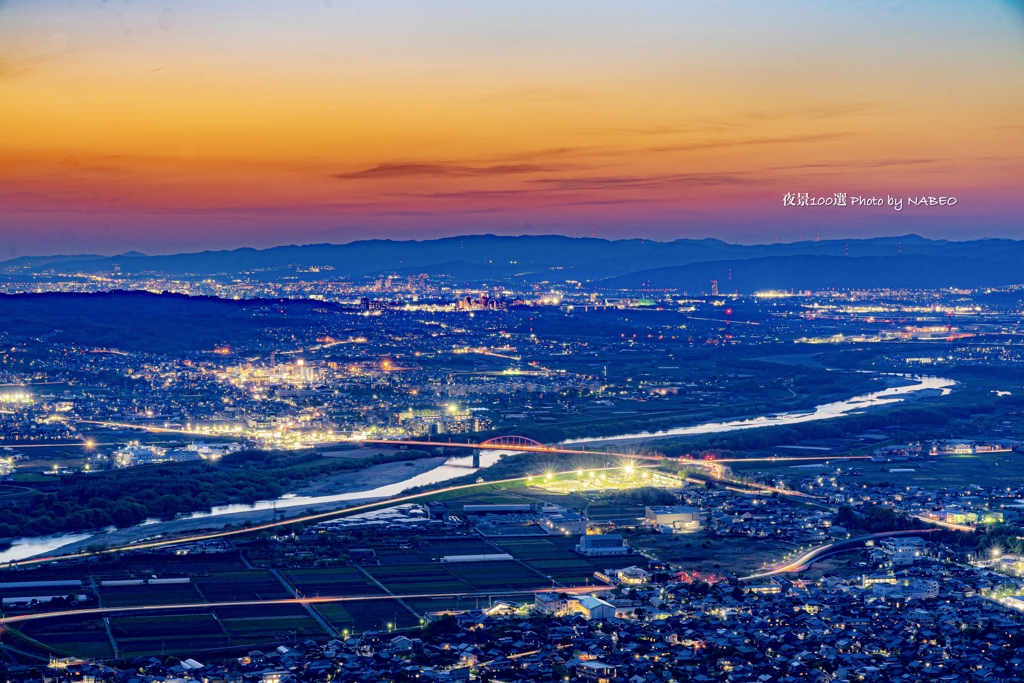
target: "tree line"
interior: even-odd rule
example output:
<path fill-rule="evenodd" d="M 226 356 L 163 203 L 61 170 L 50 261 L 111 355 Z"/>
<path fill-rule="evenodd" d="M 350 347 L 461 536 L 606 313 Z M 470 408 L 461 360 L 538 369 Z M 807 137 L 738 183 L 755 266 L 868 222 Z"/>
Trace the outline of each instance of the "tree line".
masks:
<path fill-rule="evenodd" d="M 246 451 L 228 455 L 215 463 L 193 462 L 143 466 L 107 472 L 61 476 L 59 489 L 12 501 L 0 511 L 0 539 L 132 526 L 151 518 L 172 519 L 179 514 L 208 511 L 215 506 L 240 503 L 247 504 L 278 497 L 316 479 L 338 473 L 362 469 L 377 464 L 434 457 L 426 451 L 408 450 L 389 455 L 378 455 L 363 459 L 327 458 L 313 451 L 291 452 Z"/>

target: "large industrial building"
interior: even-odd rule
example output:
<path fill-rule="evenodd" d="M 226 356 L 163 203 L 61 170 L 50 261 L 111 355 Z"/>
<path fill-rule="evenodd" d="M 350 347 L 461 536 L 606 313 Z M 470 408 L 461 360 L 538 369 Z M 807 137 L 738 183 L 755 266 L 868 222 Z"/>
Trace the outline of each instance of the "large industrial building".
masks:
<path fill-rule="evenodd" d="M 625 555 L 629 553 L 630 549 L 620 534 L 595 534 L 593 535 L 584 535 L 580 537 L 580 541 L 575 550 L 580 553 L 587 556 L 604 556 Z"/>
<path fill-rule="evenodd" d="M 645 511 L 645 522 L 660 531 L 682 533 L 700 530 L 701 526 L 699 510 L 688 506 L 648 506 Z"/>
<path fill-rule="evenodd" d="M 579 599 L 578 604 L 577 611 L 589 620 L 612 619 L 616 616 L 616 608 L 608 602 L 592 596 L 587 596 Z"/>

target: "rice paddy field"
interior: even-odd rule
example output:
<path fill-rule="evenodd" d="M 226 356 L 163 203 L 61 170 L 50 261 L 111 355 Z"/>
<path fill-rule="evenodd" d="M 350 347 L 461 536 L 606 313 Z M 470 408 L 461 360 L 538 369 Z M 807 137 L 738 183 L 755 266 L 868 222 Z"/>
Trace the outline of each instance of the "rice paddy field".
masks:
<path fill-rule="evenodd" d="M 474 591 L 474 586 L 449 571 L 447 566 L 436 563 L 367 567 L 366 571 L 396 595 L 415 595 L 433 593 L 460 593 Z"/>
<path fill-rule="evenodd" d="M 42 652 L 99 658 L 181 654 L 200 656 L 312 637 L 419 628 L 434 613 L 485 607 L 496 602 L 531 603 L 533 591 L 602 584 L 593 573 L 646 562 L 642 554 L 591 559 L 575 553 L 576 536 L 553 536 L 485 538 L 464 530 L 449 535 L 361 538 L 358 547 L 374 551 L 365 565 L 291 566 L 279 561 L 276 568 L 254 568 L 237 549 L 211 554 L 131 553 L 87 564 L 48 566 L 26 572 L 4 573 L 4 581 L 80 580 L 80 592 L 89 595 L 82 607 L 118 608 L 104 617 L 56 618 L 26 622 L 3 638 L 20 637 L 24 646 Z M 577 507 L 588 501 L 532 489 L 518 489 L 447 501 L 455 514 L 468 502 L 549 502 Z M 596 508 L 603 519 L 627 521 L 642 513 L 642 506 L 614 504 Z M 441 561 L 450 556 L 494 555 L 503 552 L 514 558 L 496 561 Z M 264 604 L 298 597 L 314 599 L 312 604 Z M 170 608 L 159 612 L 141 610 L 146 606 Z M 292 555 L 304 559 L 312 546 Z M 316 602 L 316 598 L 340 598 L 335 602 Z"/>
<path fill-rule="evenodd" d="M 31 622 L 13 634 L 9 633 L 4 634 L 4 641 L 20 649 L 27 646 L 30 651 L 45 651 L 47 646 L 58 652 L 80 656 L 101 658 L 114 656 L 113 648 L 102 619 L 87 619 L 56 618 L 42 621 Z M 45 647 L 31 647 L 35 643 L 45 644 Z"/>
<path fill-rule="evenodd" d="M 165 615 L 152 615 L 109 618 L 110 628 L 121 655 L 126 657 L 174 652 L 205 650 L 228 646 L 231 642 L 213 615 L 209 613 L 179 614 L 170 619 Z"/>
<path fill-rule="evenodd" d="M 1018 481 L 1024 477 L 1024 458 L 1016 453 L 984 453 L 980 454 L 947 455 L 915 461 L 887 463 L 877 463 L 866 460 L 843 460 L 838 458 L 830 462 L 830 466 L 819 468 L 800 468 L 785 464 L 743 463 L 730 465 L 738 473 L 754 470 L 797 479 L 833 472 L 838 467 L 855 470 L 860 473 L 856 476 L 843 475 L 840 479 L 849 484 L 889 483 L 898 486 L 916 486 L 926 488 L 939 488 L 959 485 L 966 481 L 985 487 L 1005 485 L 1007 481 Z"/>
<path fill-rule="evenodd" d="M 330 596 L 364 596 L 381 595 L 385 592 L 358 567 L 338 567 L 331 568 L 289 569 L 280 571 L 289 583 L 300 591 L 300 595 L 307 597 Z"/>
<path fill-rule="evenodd" d="M 206 602 L 220 602 L 277 599 L 292 597 L 279 580 L 269 570 L 250 570 L 246 571 L 218 572 L 194 579 L 195 586 Z"/>
<path fill-rule="evenodd" d="M 227 608 L 219 607 L 214 612 L 224 631 L 234 645 L 245 643 L 260 644 L 275 640 L 292 640 L 310 636 L 325 637 L 325 631 L 306 609 L 299 605 L 260 605 L 256 606 L 232 607 Z"/>
<path fill-rule="evenodd" d="M 150 584 L 119 586 L 108 586 L 100 584 L 99 589 L 100 606 L 107 607 L 122 607 L 131 606 L 189 604 L 201 603 L 205 601 L 191 581 L 183 584 L 155 585 Z"/>
<path fill-rule="evenodd" d="M 380 631 L 384 632 L 417 627 L 421 625 L 420 617 L 413 613 L 398 601 L 391 599 L 363 601 L 317 605 L 316 610 L 329 623 L 340 632 L 358 633 L 368 631 Z"/>

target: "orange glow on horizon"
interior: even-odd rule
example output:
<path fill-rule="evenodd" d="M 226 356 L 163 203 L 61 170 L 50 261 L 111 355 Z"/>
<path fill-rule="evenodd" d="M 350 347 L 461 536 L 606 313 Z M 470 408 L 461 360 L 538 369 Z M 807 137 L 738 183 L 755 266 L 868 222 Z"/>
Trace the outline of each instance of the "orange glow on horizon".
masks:
<path fill-rule="evenodd" d="M 630 16 L 609 5 L 575 17 L 536 8 L 532 21 L 498 8 L 402 19 L 357 2 L 348 7 L 263 8 L 261 3 L 169 3 L 167 12 L 139 7 L 73 8 L 65 16 L 43 2 L 0 9 L 0 205 L 0 216 L 17 229 L 57 230 L 73 213 L 86 231 L 101 223 L 120 236 L 158 216 L 183 221 L 182 231 L 279 223 L 283 215 L 318 226 L 403 226 L 430 231 L 440 224 L 527 225 L 562 230 L 656 221 L 748 223 L 766 218 L 777 224 L 847 226 L 888 214 L 874 211 L 835 213 L 781 211 L 782 193 L 951 194 L 966 198 L 941 217 L 971 216 L 998 222 L 1020 214 L 1024 149 L 1024 56 L 1018 27 L 1002 26 L 998 2 L 969 17 L 931 11 L 927 3 L 908 2 L 906 15 L 884 17 L 834 6 L 830 14 L 795 1 L 789 21 L 763 8 L 722 3 L 716 12 L 651 3 Z"/>

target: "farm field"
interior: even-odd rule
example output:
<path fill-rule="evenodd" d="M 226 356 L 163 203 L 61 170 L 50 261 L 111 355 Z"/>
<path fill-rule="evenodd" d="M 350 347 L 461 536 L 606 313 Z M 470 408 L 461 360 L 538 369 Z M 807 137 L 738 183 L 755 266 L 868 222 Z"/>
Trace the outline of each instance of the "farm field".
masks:
<path fill-rule="evenodd" d="M 446 569 L 454 576 L 469 584 L 476 591 L 513 590 L 527 590 L 535 588 L 544 588 L 547 584 L 544 577 L 523 567 L 520 563 L 513 561 L 501 561 L 499 562 L 479 562 L 453 563 L 446 565 Z"/>
<path fill-rule="evenodd" d="M 646 562 L 646 558 L 634 554 L 621 556 L 590 558 L 579 555 L 573 550 L 578 541 L 576 537 L 549 536 L 543 539 L 514 539 L 500 540 L 497 544 L 503 549 L 536 570 L 567 586 L 592 585 L 597 581 L 593 572 L 614 568 L 620 568 Z"/>
<path fill-rule="evenodd" d="M 484 540 L 474 537 L 431 540 L 423 544 L 410 544 L 406 547 L 398 548 L 393 547 L 378 549 L 377 554 L 378 561 L 382 564 L 411 564 L 435 562 L 447 555 L 464 555 L 494 553 L 493 547 Z"/>
<path fill-rule="evenodd" d="M 289 569 L 281 570 L 281 574 L 294 586 L 299 590 L 301 595 L 309 597 L 322 596 L 355 596 L 378 595 L 385 592 L 356 567 L 338 567 L 331 568 Z"/>
<path fill-rule="evenodd" d="M 87 564 L 58 564 L 34 567 L 31 571 L 19 570 L 2 572 L 3 581 L 40 581 L 82 579 L 92 576 L 98 581 L 163 576 L 205 575 L 215 572 L 242 571 L 248 569 L 236 553 L 176 555 L 172 553 L 162 552 L 158 553 L 126 553 L 104 556 Z"/>
<path fill-rule="evenodd" d="M 272 599 L 293 597 L 287 592 L 278 579 L 266 570 L 219 572 L 195 579 L 195 585 L 207 602 L 219 602 Z"/>
<path fill-rule="evenodd" d="M 364 569 L 394 593 L 402 595 L 447 592 L 487 592 L 507 590 L 514 591 L 550 587 L 551 581 L 568 586 L 586 585 L 595 582 L 593 572 L 610 568 L 618 568 L 646 561 L 642 556 L 631 555 L 605 558 L 586 558 L 573 552 L 578 538 L 546 535 L 538 538 L 491 539 L 492 543 L 483 544 L 478 550 L 486 554 L 501 552 L 509 553 L 518 561 L 453 563 L 431 563 L 369 566 Z M 418 553 L 425 554 L 421 547 Z"/>
<path fill-rule="evenodd" d="M 180 584 L 150 584 L 119 586 L 109 586 L 99 585 L 99 593 L 101 606 L 108 607 L 119 607 L 141 605 L 156 605 L 189 604 L 206 602 L 193 584 L 189 582 Z"/>
<path fill-rule="evenodd" d="M 60 652 L 79 657 L 113 657 L 113 650 L 102 619 L 79 620 L 64 618 L 54 618 L 26 624 L 19 629 L 26 637 L 42 642 Z M 17 645 L 17 641 L 11 641 L 8 636 L 4 642 L 11 642 Z"/>
<path fill-rule="evenodd" d="M 97 594 L 101 607 L 175 606 L 167 613 L 124 612 L 108 616 L 110 635 L 103 619 L 80 622 L 47 619 L 25 625 L 25 647 L 51 647 L 55 653 L 96 657 L 165 655 L 266 647 L 311 637 L 324 637 L 330 632 L 354 634 L 370 630 L 388 632 L 419 628 L 427 615 L 454 610 L 485 608 L 497 602 L 530 603 L 532 591 L 601 584 L 594 572 L 646 562 L 641 554 L 591 559 L 574 553 L 578 537 L 542 534 L 535 537 L 485 539 L 463 528 L 451 535 L 412 535 L 407 538 L 359 535 L 351 546 L 374 551 L 360 554 L 370 562 L 364 565 L 281 566 L 277 569 L 251 569 L 240 555 L 229 552 L 205 554 L 129 553 L 86 564 L 44 567 L 12 578 L 16 580 L 80 580 L 81 592 Z M 456 515 L 466 503 L 554 503 L 571 507 L 596 506 L 602 520 L 633 523 L 644 507 L 631 501 L 595 502 L 585 497 L 522 488 L 451 499 L 448 504 Z M 361 599 L 312 605 L 316 615 L 301 605 L 244 605 L 214 608 L 210 603 L 276 600 L 296 597 L 344 597 Z M 488 555 L 508 552 L 514 560 L 475 562 L 440 562 L 446 556 Z M 286 562 L 304 562 L 302 555 L 281 553 Z M 387 594 L 423 597 L 395 599 Z M 165 583 L 157 581 L 178 578 L 186 581 Z M 110 584 L 128 580 L 127 586 Z"/>
<path fill-rule="evenodd" d="M 410 565 L 390 565 L 369 567 L 365 570 L 393 593 L 399 595 L 410 595 L 436 593 L 460 593 L 474 590 L 472 585 L 448 571 L 447 566 L 439 563 Z"/>
<path fill-rule="evenodd" d="M 730 572 L 739 575 L 754 572 L 766 562 L 772 563 L 794 549 L 795 544 L 766 539 L 744 538 L 708 538 L 705 533 L 681 535 L 669 535 L 638 532 L 630 535 L 629 544 L 650 553 L 679 569 L 688 572 L 697 571 L 702 574 L 713 574 L 727 567 Z"/>
<path fill-rule="evenodd" d="M 286 637 L 289 641 L 306 636 L 322 637 L 326 634 L 319 623 L 300 605 L 257 605 L 255 606 L 227 607 L 216 608 L 215 613 L 223 629 L 230 638 L 232 645 L 264 643 Z"/>
<path fill-rule="evenodd" d="M 352 602 L 323 604 L 316 605 L 316 610 L 329 624 L 340 632 L 389 631 L 418 627 L 420 623 L 419 617 L 413 614 L 398 601 L 393 599 L 381 599 Z"/>
<path fill-rule="evenodd" d="M 304 596 L 366 596 L 369 600 L 316 605 L 315 609 L 334 630 L 356 633 L 368 630 L 396 630 L 419 627 L 421 615 L 492 604 L 509 592 L 547 589 L 553 584 L 576 585 L 594 584 L 593 570 L 636 562 L 633 556 L 594 562 L 573 553 L 576 538 L 504 539 L 500 546 L 476 537 L 413 540 L 408 547 L 381 544 L 374 548 L 385 563 L 378 565 L 279 569 L 281 576 Z M 101 607 L 120 607 L 270 600 L 294 597 L 270 570 L 248 569 L 232 558 L 185 557 L 166 555 L 141 555 L 126 562 L 95 564 L 89 567 L 46 568 L 29 576 L 33 579 L 75 579 L 83 582 L 82 592 L 99 594 Z M 108 619 L 120 656 L 157 655 L 263 645 L 287 639 L 325 635 L 323 626 L 298 604 L 189 609 L 162 615 L 130 613 L 113 615 Z M 44 620 L 26 625 L 25 637 L 36 638 L 61 653 L 85 656 L 108 657 L 115 655 L 102 620 L 83 622 Z M 520 561 L 441 563 L 439 558 L 450 555 L 490 554 L 505 551 Z M 133 583 L 129 585 L 102 585 L 104 581 L 141 581 L 145 571 L 156 576 L 176 575 L 191 579 L 186 583 Z M 423 597 L 405 603 L 385 597 L 386 590 L 398 595 L 461 593 L 481 593 L 480 597 Z M 531 596 L 505 595 L 515 603 L 531 602 Z M 389 554 L 402 555 L 403 563 L 387 563 Z M 196 570 L 191 576 L 182 570 L 188 568 Z"/>
<path fill-rule="evenodd" d="M 916 486 L 928 488 L 938 488 L 961 484 L 966 480 L 984 487 L 1005 485 L 1007 481 L 1024 479 L 1024 456 L 1014 453 L 986 453 L 974 455 L 945 455 L 920 461 L 877 463 L 865 460 L 844 461 L 836 458 L 823 468 L 797 468 L 786 465 L 774 465 L 763 463 L 752 463 L 748 465 L 737 463 L 729 466 L 738 474 L 746 470 L 757 470 L 778 475 L 798 478 L 816 476 L 821 473 L 834 472 L 836 467 L 851 468 L 861 472 L 859 476 L 841 476 L 842 481 L 850 484 L 886 482 L 898 486 Z M 891 470 L 914 470 L 901 472 Z"/>
<path fill-rule="evenodd" d="M 853 466 L 863 473 L 858 477 L 842 477 L 845 482 L 854 483 L 888 482 L 897 486 L 918 486 L 928 488 L 939 488 L 947 486 L 960 485 L 965 481 L 985 487 L 994 486 L 1005 486 L 1008 481 L 1018 481 L 1024 477 L 1024 456 L 1013 453 L 971 455 L 949 455 L 918 463 L 914 462 L 898 463 L 880 463 L 860 462 Z M 915 472 L 893 472 L 894 469 L 913 469 Z"/>
<path fill-rule="evenodd" d="M 111 572 L 125 573 L 156 574 L 190 574 L 195 575 L 213 572 L 245 570 L 246 566 L 241 560 L 237 553 L 213 553 L 205 554 L 195 553 L 179 555 L 167 551 L 155 553 L 124 553 L 111 562 L 101 561 L 94 572 L 99 575 L 105 572 L 99 568 L 109 566 Z"/>
<path fill-rule="evenodd" d="M 624 526 L 629 527 L 638 525 L 638 519 L 644 518 L 645 512 L 645 506 L 641 503 L 613 501 L 592 501 L 586 509 L 588 518 L 593 522 L 598 524 L 611 523 L 618 527 Z"/>
<path fill-rule="evenodd" d="M 178 651 L 199 651 L 227 647 L 231 643 L 215 618 L 210 613 L 176 614 L 172 620 L 165 615 L 157 615 L 114 617 L 109 619 L 111 632 L 117 643 L 121 656 L 159 655 L 163 653 Z"/>

